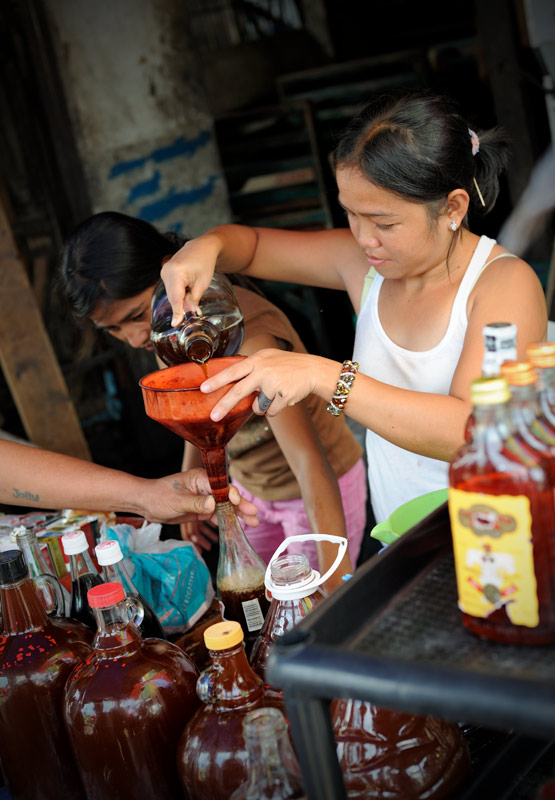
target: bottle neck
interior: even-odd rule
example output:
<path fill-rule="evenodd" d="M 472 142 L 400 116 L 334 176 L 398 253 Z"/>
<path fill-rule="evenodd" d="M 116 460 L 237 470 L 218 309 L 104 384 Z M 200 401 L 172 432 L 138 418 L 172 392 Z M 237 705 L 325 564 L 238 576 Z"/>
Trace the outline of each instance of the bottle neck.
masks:
<path fill-rule="evenodd" d="M 40 600 L 31 578 L 25 578 L 15 583 L 5 584 L 0 584 L 0 596 L 1 628 L 3 635 L 12 635 L 21 634 L 44 627 L 48 622 L 46 612 Z"/>
<path fill-rule="evenodd" d="M 131 607 L 130 601 L 126 599 L 121 602 L 106 608 L 93 608 L 97 629 L 93 642 L 93 647 L 99 659 L 111 658 L 110 659 L 127 657 L 138 650 L 141 645 L 142 638 L 139 629 L 130 621 Z"/>
<path fill-rule="evenodd" d="M 246 794 L 247 798 L 257 798 L 274 795 L 275 789 L 279 787 L 279 797 L 300 797 L 302 793 L 302 786 L 298 764 L 290 743 L 285 723 L 280 711 L 274 708 L 262 708 L 247 715 L 244 722 L 244 737 L 249 759 L 249 779 Z"/>
<path fill-rule="evenodd" d="M 106 583 L 113 582 L 121 583 L 126 594 L 129 595 L 138 596 L 139 593 L 128 573 L 122 559 L 116 563 L 102 566 L 102 578 Z"/>
<path fill-rule="evenodd" d="M 35 533 L 31 531 L 26 531 L 25 533 L 21 532 L 16 535 L 16 543 L 24 554 L 31 578 L 43 574 L 53 574 L 51 569 L 48 566 L 41 552 Z"/>
<path fill-rule="evenodd" d="M 223 503 L 217 503 L 216 507 L 218 523 L 220 548 L 217 575 L 217 582 L 219 587 L 224 576 L 228 576 L 232 585 L 237 589 L 249 585 L 257 586 L 263 581 L 266 568 L 264 563 L 250 544 L 241 526 L 233 506 L 230 501 Z"/>
<path fill-rule="evenodd" d="M 99 575 L 98 571 L 95 566 L 88 550 L 86 550 L 80 553 L 68 555 L 69 561 L 71 578 L 72 582 L 82 575 L 88 574 Z"/>
<path fill-rule="evenodd" d="M 243 642 L 225 650 L 208 650 L 212 663 L 201 675 L 197 684 L 197 691 L 201 700 L 205 703 L 214 705 L 216 710 L 231 709 L 253 704 L 263 697 L 264 690 L 262 681 L 254 672 L 248 662 Z"/>

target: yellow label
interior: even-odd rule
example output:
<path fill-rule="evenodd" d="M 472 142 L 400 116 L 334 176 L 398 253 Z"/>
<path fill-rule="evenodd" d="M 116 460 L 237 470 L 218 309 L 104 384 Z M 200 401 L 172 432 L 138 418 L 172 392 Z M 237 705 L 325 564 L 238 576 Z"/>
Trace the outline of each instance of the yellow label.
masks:
<path fill-rule="evenodd" d="M 535 627 L 539 624 L 537 589 L 531 535 L 531 521 L 530 503 L 528 497 L 503 495 L 495 496 L 450 489 L 448 501 L 454 550 L 459 606 L 462 611 L 474 617 L 486 618 L 494 611 L 504 606 L 511 622 L 516 625 Z"/>

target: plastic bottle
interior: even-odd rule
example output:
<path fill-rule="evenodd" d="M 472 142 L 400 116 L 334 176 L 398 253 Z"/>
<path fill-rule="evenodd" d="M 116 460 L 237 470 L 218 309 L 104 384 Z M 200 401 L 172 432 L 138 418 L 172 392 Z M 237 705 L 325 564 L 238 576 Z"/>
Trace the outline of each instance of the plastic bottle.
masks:
<path fill-rule="evenodd" d="M 74 761 L 62 714 L 62 699 L 65 682 L 77 663 L 91 652 L 90 641 L 92 636 L 88 628 L 74 621 L 47 615 L 29 573 L 23 554 L 20 550 L 0 551 L 0 763 L 11 797 L 25 800 L 86 800 Z"/>
<path fill-rule="evenodd" d="M 265 675 L 268 658 L 276 638 L 295 627 L 314 607 L 327 597 L 320 587 L 335 571 L 341 562 L 347 547 L 347 540 L 343 537 L 315 534 L 317 535 L 301 535 L 289 537 L 278 547 L 271 559 L 265 574 L 265 587 L 272 600 L 262 628 L 256 640 L 250 656 L 250 663 L 256 673 L 264 680 L 267 691 L 279 694 L 280 688 L 268 686 Z M 312 569 L 306 556 L 302 554 L 281 554 L 291 543 L 304 541 L 331 541 L 339 545 L 337 557 L 331 567 L 322 577 L 318 571 Z"/>
<path fill-rule="evenodd" d="M 180 800 L 182 796 L 176 765 L 176 748 L 184 726 L 200 704 L 195 691 L 198 671 L 189 658 L 175 645 L 158 639 L 143 640 L 137 627 L 128 619 L 136 601 L 127 598 L 120 583 L 104 583 L 89 590 L 88 601 L 95 614 L 98 629 L 93 641 L 94 653 L 76 668 L 67 682 L 64 699 L 64 715 L 81 776 L 89 799 L 110 800 Z"/>
<path fill-rule="evenodd" d="M 128 573 L 123 560 L 123 556 L 119 542 L 112 540 L 100 543 L 95 549 L 98 563 L 102 569 L 102 577 L 105 582 L 117 582 L 122 585 L 127 596 L 138 599 L 143 609 L 143 618 L 139 625 L 139 629 L 144 639 L 151 637 L 162 639 L 167 639 L 162 626 L 155 612 L 138 591 Z"/>
<path fill-rule="evenodd" d="M 235 355 L 242 344 L 244 332 L 243 316 L 238 306 L 232 286 L 226 276 L 220 273 L 215 273 L 209 287 L 201 298 L 199 306 L 202 315 L 198 316 L 188 312 L 178 327 L 171 327 L 172 312 L 163 282 L 159 282 L 154 291 L 151 303 L 151 340 L 157 355 L 165 363 L 170 366 L 187 361 L 202 363 L 213 357 L 221 357 Z"/>
<path fill-rule="evenodd" d="M 555 426 L 555 342 L 544 342 L 529 344 L 526 349 L 527 359 L 536 370 L 538 378 L 538 399 L 543 413 L 551 425 Z"/>
<path fill-rule="evenodd" d="M 475 423 L 472 439 L 464 444 L 452 461 L 449 472 L 449 505 L 459 600 L 464 625 L 476 635 L 503 643 L 522 644 L 539 644 L 555 642 L 555 516 L 553 488 L 548 461 L 536 450 L 531 448 L 513 427 L 509 412 L 510 392 L 505 378 L 482 378 L 472 382 L 471 389 Z"/>
<path fill-rule="evenodd" d="M 244 632 L 245 649 L 249 655 L 261 629 L 270 604 L 266 597 L 264 581 L 266 566 L 250 544 L 240 524 L 234 508 L 230 501 L 216 503 L 219 534 L 219 555 L 216 581 L 223 619 L 239 622 Z"/>
<path fill-rule="evenodd" d="M 181 782 L 186 796 L 193 800 L 228 800 L 229 795 L 248 778 L 248 754 L 243 737 L 242 724 L 246 714 L 255 709 L 267 706 L 283 708 L 280 700 L 266 696 L 261 677 L 256 675 L 248 663 L 243 644 L 243 634 L 240 624 L 234 621 L 227 621 L 210 626 L 204 633 L 204 638 L 211 660 L 211 666 L 202 672 L 197 685 L 197 692 L 204 705 L 197 711 L 185 728 L 178 747 L 178 766 Z"/>
<path fill-rule="evenodd" d="M 65 616 L 70 611 L 70 595 L 62 586 L 58 578 L 48 565 L 41 551 L 36 534 L 33 529 L 19 526 L 13 529 L 11 536 L 14 543 L 23 553 L 31 577 L 36 587 L 42 602 L 48 614 L 53 615 Z"/>
<path fill-rule="evenodd" d="M 71 588 L 70 617 L 83 623 L 94 632 L 96 628 L 95 617 L 87 602 L 87 593 L 90 588 L 103 582 L 101 577 L 93 562 L 89 552 L 89 547 L 86 535 L 80 528 L 62 535 L 62 546 L 69 560 L 71 579 Z"/>
<path fill-rule="evenodd" d="M 261 708 L 247 713 L 243 721 L 243 732 L 248 754 L 248 779 L 230 795 L 230 800 L 302 800 L 305 796 L 299 767 L 289 739 L 286 722 L 280 710 L 276 708 Z"/>

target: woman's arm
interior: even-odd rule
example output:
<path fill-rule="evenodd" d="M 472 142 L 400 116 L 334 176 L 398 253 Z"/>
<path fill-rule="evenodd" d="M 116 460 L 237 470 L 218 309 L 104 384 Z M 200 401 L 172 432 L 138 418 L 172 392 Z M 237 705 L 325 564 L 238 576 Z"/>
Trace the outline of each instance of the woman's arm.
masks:
<path fill-rule="evenodd" d="M 350 231 L 346 229 L 305 232 L 246 227 L 238 225 L 222 225 L 187 243 L 163 266 L 161 271 L 169 301 L 176 312 L 173 319 L 173 325 L 181 321 L 182 309 L 196 306 L 209 284 L 215 268 L 224 273 L 240 272 L 257 278 L 338 289 L 350 289 L 351 282 L 358 280 L 360 286 L 368 266 Z"/>
<path fill-rule="evenodd" d="M 462 352 L 454 374 L 449 395 L 432 394 L 394 387 L 359 373 L 355 379 L 345 407 L 346 414 L 392 443 L 407 450 L 436 459 L 450 462 L 463 441 L 465 424 L 470 410 L 470 382 L 480 376 L 483 353 L 482 327 L 496 320 L 511 321 L 517 324 L 519 356 L 524 359 L 526 344 L 545 339 L 547 320 L 545 298 L 537 276 L 526 263 L 518 259 L 500 259 L 485 270 L 470 298 L 468 310 L 468 326 Z M 267 413 L 268 417 L 314 393 L 328 402 L 335 389 L 341 366 L 338 362 L 316 356 L 271 350 L 264 350 L 218 374 L 202 385 L 202 392 L 245 378 L 233 386 L 214 408 L 211 416 L 218 420 L 249 392 L 262 390 L 269 398 L 275 398 Z M 259 413 L 256 400 L 252 408 Z"/>
<path fill-rule="evenodd" d="M 215 505 L 206 473 L 202 470 L 193 470 L 156 479 L 145 479 L 79 459 L 6 440 L 0 439 L 0 459 L 2 466 L 0 477 L 0 503 L 46 509 L 77 508 L 91 510 L 131 512 L 139 514 L 152 522 L 175 524 L 199 516 L 205 520 L 213 516 Z M 239 496 L 235 488 L 229 496 L 248 525 L 257 525 L 256 507 Z"/>

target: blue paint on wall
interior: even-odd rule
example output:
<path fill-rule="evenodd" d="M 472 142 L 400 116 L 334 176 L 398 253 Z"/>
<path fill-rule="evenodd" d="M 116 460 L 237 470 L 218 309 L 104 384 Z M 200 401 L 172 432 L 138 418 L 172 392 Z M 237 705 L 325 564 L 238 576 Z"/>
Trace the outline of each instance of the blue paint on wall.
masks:
<path fill-rule="evenodd" d="M 217 176 L 212 174 L 204 185 L 187 191 L 176 191 L 173 186 L 165 196 L 141 207 L 138 212 L 139 217 L 151 223 L 166 216 L 180 206 L 189 206 L 206 199 L 212 195 L 214 191 L 214 186 Z"/>
<path fill-rule="evenodd" d="M 144 157 L 131 159 L 127 161 L 121 161 L 111 167 L 109 175 L 109 179 L 113 179 L 130 172 L 143 166 L 150 160 L 158 163 L 178 157 L 191 157 L 201 148 L 206 146 L 213 136 L 209 131 L 204 130 L 191 140 L 183 136 L 179 137 L 171 144 L 154 150 L 149 154 Z"/>
<path fill-rule="evenodd" d="M 127 199 L 127 204 L 131 204 L 140 198 L 153 194 L 159 190 L 160 186 L 160 180 L 161 176 L 159 171 L 157 170 L 151 178 L 136 184 L 130 189 Z"/>

